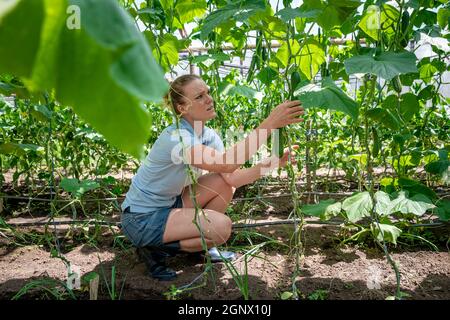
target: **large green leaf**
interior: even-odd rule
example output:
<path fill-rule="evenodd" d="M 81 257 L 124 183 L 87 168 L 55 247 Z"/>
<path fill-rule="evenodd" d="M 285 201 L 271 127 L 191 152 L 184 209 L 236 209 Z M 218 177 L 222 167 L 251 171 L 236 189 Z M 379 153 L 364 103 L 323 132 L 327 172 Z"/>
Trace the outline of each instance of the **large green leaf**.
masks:
<path fill-rule="evenodd" d="M 304 214 L 320 217 L 321 220 L 327 220 L 333 217 L 338 215 L 341 211 L 342 204 L 339 202 L 335 203 L 335 199 L 329 199 L 318 202 L 318 204 L 310 205 L 304 205 L 301 209 Z"/>
<path fill-rule="evenodd" d="M 55 96 L 60 103 L 72 106 L 76 112 L 102 134 L 112 144 L 137 157 L 143 156 L 143 146 L 147 141 L 150 124 L 150 116 L 143 108 L 142 101 L 160 101 L 168 87 L 160 67 L 156 63 L 147 42 L 136 28 L 132 19 L 115 0 L 96 0 L 17 0 L 13 9 L 9 11 L 0 11 L 0 72 L 10 73 L 21 77 L 30 89 L 42 91 L 55 89 Z M 81 13 L 80 28 L 70 28 L 66 26 L 68 5 L 77 5 Z"/>
<path fill-rule="evenodd" d="M 320 26 L 326 30 L 330 30 L 337 26 L 341 26 L 350 15 L 359 7 L 361 3 L 360 1 L 346 0 L 327 0 L 325 7 L 321 13 L 317 18 L 317 22 Z"/>
<path fill-rule="evenodd" d="M 349 115 L 355 120 L 358 116 L 358 107 L 357 103 L 336 86 L 332 80 L 326 77 L 322 82 L 322 87 L 312 84 L 302 87 L 294 92 L 294 96 L 302 102 L 302 106 L 306 108 L 317 107 L 336 110 L 343 112 Z"/>
<path fill-rule="evenodd" d="M 449 221 L 450 219 L 450 200 L 446 199 L 443 199 L 438 202 L 437 203 L 437 213 L 439 217 L 440 220 L 445 221 Z"/>
<path fill-rule="evenodd" d="M 78 181 L 78 179 L 73 179 L 63 178 L 60 183 L 60 187 L 64 189 L 66 191 L 71 193 L 77 197 L 81 197 L 84 193 L 88 192 L 88 191 L 96 189 L 100 187 L 100 184 L 92 180 L 84 180 Z"/>
<path fill-rule="evenodd" d="M 289 7 L 283 9 L 279 11 L 274 15 L 279 16 L 282 21 L 287 22 L 292 19 L 299 18 L 315 18 L 321 11 L 322 10 L 315 9 L 307 10 L 303 10 L 300 8 L 289 8 Z"/>
<path fill-rule="evenodd" d="M 173 35 L 165 33 L 167 34 L 162 35 L 159 40 L 159 44 L 158 48 L 154 48 L 152 52 L 157 60 L 166 72 L 169 72 L 172 67 L 177 65 L 179 61 L 179 51 L 183 49 L 188 45 L 189 41 L 180 40 Z M 147 37 L 149 34 L 147 32 Z"/>
<path fill-rule="evenodd" d="M 200 39 L 205 40 L 210 33 L 216 28 L 232 19 L 238 21 L 242 21 L 250 17 L 255 14 L 266 10 L 266 5 L 264 1 L 260 0 L 240 0 L 228 4 L 218 9 L 210 14 L 206 17 L 202 26 L 201 30 Z"/>
<path fill-rule="evenodd" d="M 305 0 L 299 9 L 304 12 L 312 12 L 317 11 L 313 17 L 315 22 L 322 28 L 328 31 L 338 26 L 340 27 L 352 14 L 359 7 L 361 3 L 360 1 L 346 0 L 310 0 L 312 1 Z"/>
<path fill-rule="evenodd" d="M 442 174 L 446 171 L 449 170 L 450 165 L 450 161 L 448 160 L 438 160 L 429 163 L 424 166 L 425 170 L 430 173 L 435 174 Z"/>
<path fill-rule="evenodd" d="M 258 73 L 257 78 L 263 83 L 268 86 L 269 85 L 273 82 L 272 81 L 278 78 L 278 72 L 274 69 L 270 67 L 265 67 L 267 68 L 264 68 Z"/>
<path fill-rule="evenodd" d="M 387 4 L 384 4 L 380 7 L 372 5 L 368 7 L 358 25 L 366 34 L 375 40 L 379 41 L 379 32 L 380 30 L 388 36 L 393 36 L 396 31 L 396 27 L 399 15 L 399 11 L 392 6 Z"/>
<path fill-rule="evenodd" d="M 392 201 L 391 206 L 391 213 L 400 212 L 406 214 L 410 213 L 419 216 L 421 216 L 429 209 L 435 208 L 435 204 L 434 206 L 429 199 L 422 195 L 418 194 L 411 198 L 407 198 L 404 191 L 400 191 L 398 197 Z"/>
<path fill-rule="evenodd" d="M 224 53 L 212 53 L 214 54 L 209 54 L 199 55 L 194 57 L 190 60 L 192 64 L 201 64 L 207 67 L 210 67 L 213 63 L 217 61 L 221 62 L 230 60 L 231 58 L 230 56 Z"/>
<path fill-rule="evenodd" d="M 32 144 L 27 144 L 7 143 L 2 143 L 4 144 L 0 144 L 0 154 L 14 154 L 20 156 L 26 154 L 26 153 L 31 151 L 38 152 L 43 152 L 44 148 L 40 146 Z"/>
<path fill-rule="evenodd" d="M 387 224 L 376 223 L 372 223 L 371 226 L 371 230 L 374 235 L 378 241 L 382 242 L 384 240 L 383 239 L 388 242 L 392 243 L 396 245 L 396 241 L 397 239 L 400 235 L 402 231 L 402 230 L 393 225 Z"/>
<path fill-rule="evenodd" d="M 421 194 L 425 195 L 426 196 L 431 199 L 436 199 L 437 197 L 436 193 L 430 188 L 418 181 L 404 177 L 402 177 L 398 179 L 398 184 L 402 190 L 404 190 L 408 191 L 410 195 Z M 411 163 L 405 163 L 415 167 L 418 163 L 413 163 L 409 162 Z M 411 160 L 411 158 L 413 157 L 409 156 Z M 401 164 L 404 165 L 406 164 Z"/>
<path fill-rule="evenodd" d="M 418 101 L 416 96 L 412 93 L 406 93 L 401 95 L 400 100 L 400 111 L 405 121 L 407 121 L 411 120 L 414 115 L 420 111 L 420 105 Z"/>
<path fill-rule="evenodd" d="M 382 216 L 386 216 L 390 214 L 391 202 L 390 198 L 388 194 L 382 191 L 378 191 L 374 194 L 374 198 L 376 202 L 375 205 L 375 211 L 378 215 Z"/>
<path fill-rule="evenodd" d="M 262 96 L 259 92 L 252 88 L 244 85 L 238 85 L 228 84 L 221 94 L 226 95 L 236 96 L 237 95 L 243 96 L 249 99 L 258 99 Z"/>
<path fill-rule="evenodd" d="M 366 115 L 371 119 L 375 121 L 379 124 L 384 126 L 392 130 L 397 130 L 401 127 L 401 123 L 400 120 L 391 110 L 378 107 L 377 107 L 367 111 Z"/>
<path fill-rule="evenodd" d="M 346 211 L 348 219 L 352 222 L 356 222 L 365 217 L 369 217 L 373 206 L 373 202 L 369 192 L 360 192 L 344 200 L 342 204 L 342 209 Z"/>
<path fill-rule="evenodd" d="M 299 45 L 298 40 L 289 40 L 289 43 L 284 41 L 276 53 L 276 57 L 284 68 L 291 64 L 295 64 L 298 65 L 303 74 L 309 79 L 312 79 L 317 73 L 320 67 L 325 61 L 325 53 L 317 41 L 310 39 Z"/>
<path fill-rule="evenodd" d="M 344 61 L 345 68 L 348 74 L 363 73 L 370 73 L 382 78 L 389 80 L 398 75 L 407 73 L 416 72 L 418 71 L 416 65 L 416 56 L 410 52 L 403 52 L 399 53 L 391 52 L 382 52 L 382 53 L 375 55 L 370 54 L 354 56 Z"/>
<path fill-rule="evenodd" d="M 438 70 L 437 67 L 432 64 L 433 63 L 428 63 L 424 64 L 419 67 L 419 71 L 420 79 L 421 79 L 426 83 L 430 83 L 433 78 L 434 74 L 439 71 Z"/>
<path fill-rule="evenodd" d="M 319 70 L 320 66 L 326 61 L 325 54 L 324 50 L 320 47 L 319 43 L 313 40 L 307 40 L 302 46 L 299 55 L 299 62 L 298 64 L 302 72 L 309 80 L 313 79 Z"/>
<path fill-rule="evenodd" d="M 439 26 L 443 29 L 449 24 L 450 18 L 450 8 L 440 8 L 438 11 L 437 15 L 437 19 Z"/>
<path fill-rule="evenodd" d="M 192 22 L 195 18 L 203 16 L 206 12 L 207 6 L 206 0 L 179 0 L 176 4 L 175 9 L 179 16 L 181 24 Z"/>

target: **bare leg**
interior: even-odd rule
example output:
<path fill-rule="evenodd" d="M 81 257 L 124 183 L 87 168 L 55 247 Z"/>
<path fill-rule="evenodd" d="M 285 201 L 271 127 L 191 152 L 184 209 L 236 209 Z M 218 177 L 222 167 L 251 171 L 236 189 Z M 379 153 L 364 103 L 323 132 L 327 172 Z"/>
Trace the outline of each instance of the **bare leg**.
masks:
<path fill-rule="evenodd" d="M 226 242 L 231 234 L 231 221 L 224 213 L 233 196 L 235 189 L 226 183 L 220 174 L 214 173 L 200 177 L 196 189 L 196 200 L 199 207 L 204 209 L 206 216 L 200 211 L 198 212 L 200 225 L 203 232 L 204 239 L 208 248 L 222 244 Z M 202 242 L 199 230 L 193 222 L 195 215 L 195 209 L 190 197 L 189 187 L 186 187 L 182 195 L 183 205 L 183 209 L 174 209 L 170 213 L 163 239 L 164 243 L 180 240 L 180 246 L 183 251 L 192 252 L 203 251 Z"/>
<path fill-rule="evenodd" d="M 163 237 L 163 242 L 167 243 L 175 241 L 180 241 L 181 250 L 189 252 L 203 251 L 200 232 L 196 225 L 193 222 L 195 218 L 195 209 L 191 208 L 181 208 L 179 209 L 173 209 L 169 215 L 165 231 Z M 198 221 L 208 248 L 225 243 L 231 233 L 231 220 L 225 215 L 216 211 L 205 209 L 198 212 Z"/>
<path fill-rule="evenodd" d="M 202 208 L 214 210 L 218 212 L 224 213 L 234 195 L 235 189 L 226 183 L 220 174 L 216 173 L 210 173 L 212 174 L 205 175 L 199 178 L 198 184 L 196 187 L 196 199 L 198 206 Z M 183 200 L 183 207 L 189 208 L 193 208 L 194 206 L 190 196 L 189 186 L 183 190 L 182 198 Z"/>

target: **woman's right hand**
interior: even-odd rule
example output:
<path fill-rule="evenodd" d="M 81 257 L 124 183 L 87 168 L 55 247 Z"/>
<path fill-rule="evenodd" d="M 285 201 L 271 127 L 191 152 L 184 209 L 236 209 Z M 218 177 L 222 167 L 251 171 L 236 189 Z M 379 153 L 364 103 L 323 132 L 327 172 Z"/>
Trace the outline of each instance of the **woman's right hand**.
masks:
<path fill-rule="evenodd" d="M 277 106 L 263 122 L 260 127 L 271 129 L 275 129 L 284 127 L 291 124 L 296 123 L 302 122 L 305 120 L 298 117 L 304 114 L 304 109 L 301 105 L 301 102 L 299 100 L 295 100 L 291 101 L 287 100 Z"/>

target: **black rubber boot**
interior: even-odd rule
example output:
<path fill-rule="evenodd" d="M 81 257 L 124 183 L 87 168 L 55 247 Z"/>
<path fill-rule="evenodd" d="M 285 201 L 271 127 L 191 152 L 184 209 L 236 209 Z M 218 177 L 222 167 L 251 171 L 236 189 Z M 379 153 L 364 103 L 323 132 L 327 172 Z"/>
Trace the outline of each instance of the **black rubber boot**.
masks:
<path fill-rule="evenodd" d="M 176 272 L 165 265 L 165 259 L 170 255 L 162 250 L 158 250 L 156 246 L 151 248 L 147 247 L 142 247 L 136 249 L 137 254 L 140 260 L 140 261 L 144 262 L 149 272 L 151 277 L 164 281 L 168 281 L 176 278 Z"/>

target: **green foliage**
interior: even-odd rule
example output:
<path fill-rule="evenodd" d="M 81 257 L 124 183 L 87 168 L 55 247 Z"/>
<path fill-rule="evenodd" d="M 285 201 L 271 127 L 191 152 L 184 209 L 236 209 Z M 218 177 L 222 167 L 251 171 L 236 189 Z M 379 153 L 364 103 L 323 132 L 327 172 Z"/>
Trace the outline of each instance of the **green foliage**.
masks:
<path fill-rule="evenodd" d="M 337 110 L 345 113 L 349 115 L 355 120 L 358 116 L 358 108 L 357 103 L 336 86 L 332 80 L 328 79 L 323 79 L 321 88 L 313 84 L 304 86 L 294 92 L 294 96 L 301 101 L 304 108 L 320 107 L 320 108 Z"/>
<path fill-rule="evenodd" d="M 50 1 L 15 1 L 12 9 L 0 11 L 0 22 L 2 26 L 0 30 L 0 72 L 12 73 L 23 78 L 28 87 L 33 91 L 55 90 L 56 98 L 62 103 L 73 106 L 74 110 L 107 138 L 112 144 L 137 157 L 142 156 L 142 147 L 146 140 L 150 118 L 140 105 L 142 100 L 160 100 L 167 87 L 162 78 L 162 73 L 142 35 L 136 29 L 131 19 L 115 1 L 72 0 L 68 2 L 62 0 Z M 68 4 L 78 6 L 83 14 L 79 29 L 66 27 L 66 9 Z M 21 30 L 19 35 L 13 30 Z"/>
<path fill-rule="evenodd" d="M 378 241 L 382 242 L 383 240 L 394 244 L 395 246 L 397 243 L 397 239 L 400 235 L 402 231 L 400 229 L 393 225 L 388 224 L 384 224 L 372 223 L 371 226 L 371 230 L 375 237 Z"/>
<path fill-rule="evenodd" d="M 371 215 L 371 211 L 373 207 L 373 202 L 369 192 L 362 192 L 354 195 L 344 200 L 342 204 L 342 209 L 346 212 L 348 220 L 352 222 L 356 222 L 360 220 L 364 217 L 368 217 Z"/>
<path fill-rule="evenodd" d="M 415 214 L 413 215 L 421 216 L 429 209 L 435 208 L 435 207 L 428 198 L 420 194 L 418 194 L 410 198 L 407 197 L 405 192 L 401 191 L 396 199 L 391 202 L 390 207 L 390 212 L 400 212 L 405 214 L 410 213 Z"/>
<path fill-rule="evenodd" d="M 100 193 L 105 190 L 114 196 L 122 195 L 128 184 L 108 176 L 117 169 L 134 170 L 138 164 L 114 147 L 139 158 L 143 146 L 149 150 L 163 128 L 171 123 L 171 113 L 157 105 L 167 88 L 162 75 L 188 63 L 200 70 L 214 97 L 218 116 L 208 124 L 222 134 L 228 129 L 248 131 L 256 127 L 280 101 L 299 98 L 307 110 L 304 124 L 292 125 L 282 131 L 280 140 L 269 146 L 279 154 L 290 144 L 300 144 L 298 174 L 288 165 L 292 193 L 306 158 L 313 181 L 315 169 L 344 170 L 347 179 L 357 182 L 359 192 L 342 201 L 324 200 L 314 205 L 302 205 L 294 195 L 292 199 L 297 216 L 310 215 L 326 220 L 339 216 L 344 218 L 344 230 L 357 230 L 348 240 L 374 239 L 376 243 L 398 244 L 423 242 L 435 249 L 432 236 L 409 229 L 411 223 L 427 222 L 436 216 L 443 221 L 450 220 L 449 201 L 433 191 L 442 183 L 448 183 L 450 174 L 448 155 L 448 99 L 441 94 L 450 50 L 448 44 L 448 4 L 443 1 L 399 1 L 396 8 L 382 2 L 367 1 L 305 0 L 297 9 L 287 0 L 278 12 L 266 1 L 185 0 L 173 1 L 120 1 L 130 15 L 113 0 L 13 0 L 0 4 L 0 93 L 8 96 L 15 95 L 14 101 L 0 96 L 0 182 L 12 172 L 13 186 L 23 177 L 32 195 L 44 179 L 52 188 L 57 176 L 64 177 L 56 191 L 66 191 L 76 198 L 71 204 L 79 203 L 91 192 Z M 34 242 L 45 244 L 57 253 L 52 236 L 39 237 L 15 232 L 14 236 L 21 245 Z M 247 270 L 242 274 L 230 264 L 228 268 L 245 299 L 250 297 Z M 412 38 L 418 46 L 430 44 L 435 56 L 418 59 L 406 46 Z M 66 22 L 74 22 L 77 15 L 65 12 L 69 3 L 81 7 L 80 29 L 68 29 Z M 111 299 L 121 298 L 116 289 L 116 274 L 113 266 L 110 279 L 103 275 Z M 251 67 L 221 74 L 227 65 L 251 56 Z M 240 215 L 269 204 L 259 197 L 234 213 Z M 252 247 L 261 238 L 269 245 L 280 247 L 281 242 L 240 233 Z M 182 56 L 178 53 L 198 40 L 209 49 L 204 52 L 188 51 Z M 323 186 L 328 191 L 340 191 L 343 185 L 327 179 Z M 49 297 L 65 298 L 62 287 L 55 291 L 50 283 Z M 294 280 L 292 292 L 283 292 L 281 299 L 298 298 Z M 325 299 L 328 292 L 318 290 L 306 298 Z M 185 291 L 172 286 L 168 297 L 177 298 Z M 373 176 L 374 169 L 386 169 L 384 177 Z M 349 40 L 339 44 L 333 42 L 344 37 Z M 125 248 L 119 236 L 113 240 Z M 86 231 L 83 238 L 94 242 Z M 227 147 L 239 139 L 233 136 Z M 320 186 L 312 181 L 312 190 Z M 154 102 L 143 106 L 144 101 Z"/>
<path fill-rule="evenodd" d="M 341 212 L 342 204 L 339 202 L 336 203 L 334 199 L 328 199 L 322 201 L 315 205 L 305 205 L 300 208 L 304 214 L 318 217 L 322 220 L 328 220 L 332 217 L 337 216 Z"/>
<path fill-rule="evenodd" d="M 416 61 L 416 56 L 410 52 L 403 52 L 399 53 L 391 52 L 382 52 L 375 55 L 372 53 L 351 57 L 344 62 L 347 73 L 351 74 L 360 73 L 369 73 L 385 79 L 389 80 L 398 75 L 414 72 L 417 72 Z"/>
<path fill-rule="evenodd" d="M 365 12 L 361 20 L 358 25 L 361 29 L 366 34 L 376 41 L 380 41 L 380 35 L 384 34 L 389 37 L 394 36 L 397 27 L 397 23 L 399 16 L 399 11 L 392 6 L 387 4 L 383 4 L 383 5 L 379 7 L 374 5 L 369 6 Z"/>
<path fill-rule="evenodd" d="M 318 289 L 314 291 L 314 292 L 309 295 L 308 296 L 308 300 L 327 300 L 329 292 L 327 291 L 329 290 L 319 289 Z"/>
<path fill-rule="evenodd" d="M 446 199 L 445 199 L 438 201 L 436 205 L 437 205 L 437 213 L 441 221 L 449 221 L 450 219 L 450 200 Z"/>
<path fill-rule="evenodd" d="M 85 180 L 79 181 L 76 179 L 69 179 L 65 178 L 60 182 L 60 187 L 64 189 L 66 191 L 73 194 L 74 195 L 78 198 L 82 196 L 85 192 L 99 188 L 100 186 L 101 185 L 96 182 L 91 180 Z"/>
<path fill-rule="evenodd" d="M 325 53 L 318 42 L 312 39 L 309 39 L 300 44 L 297 40 L 289 40 L 289 42 L 284 42 L 278 50 L 276 54 L 277 60 L 282 67 L 287 67 L 290 60 L 296 65 L 298 65 L 300 70 L 305 77 L 310 80 L 316 75 L 320 67 L 325 61 Z"/>
<path fill-rule="evenodd" d="M 226 5 L 219 8 L 206 17 L 202 26 L 201 31 L 201 39 L 205 40 L 210 33 L 216 28 L 223 24 L 229 22 L 231 18 L 236 21 L 244 21 L 246 20 L 256 13 L 266 10 L 265 2 L 260 0 L 256 1 L 244 0 L 239 1 L 231 2 Z"/>

